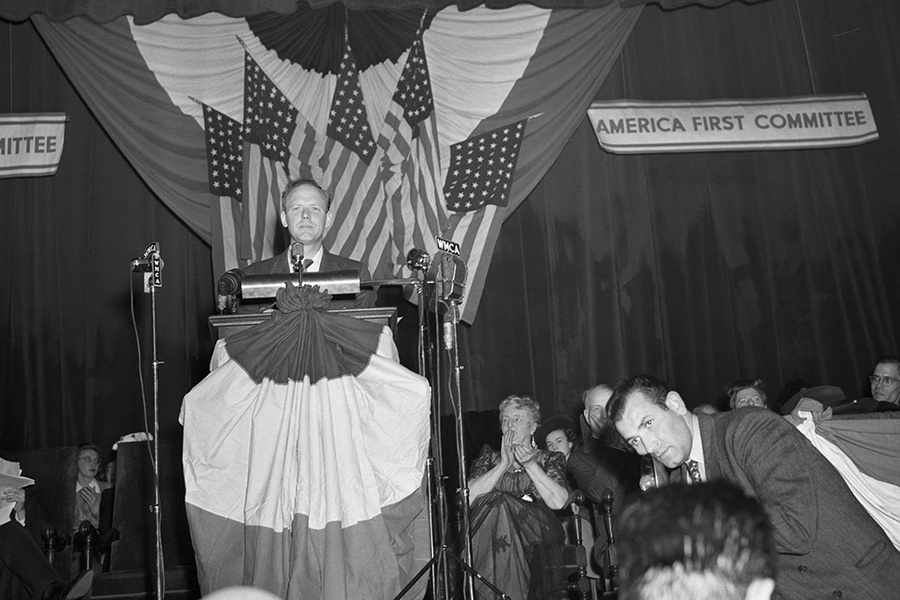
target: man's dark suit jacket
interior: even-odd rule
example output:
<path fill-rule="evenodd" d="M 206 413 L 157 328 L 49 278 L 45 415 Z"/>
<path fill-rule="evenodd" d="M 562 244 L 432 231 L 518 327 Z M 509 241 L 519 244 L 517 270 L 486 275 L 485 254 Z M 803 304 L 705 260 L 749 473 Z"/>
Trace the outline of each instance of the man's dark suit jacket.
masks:
<path fill-rule="evenodd" d="M 319 268 L 319 272 L 354 270 L 358 272 L 361 281 L 372 280 L 367 267 L 358 261 L 333 254 L 324 249 Z M 244 275 L 270 275 L 288 272 L 290 247 L 285 252 L 272 258 L 253 263 L 242 269 Z M 329 305 L 328 309 L 349 308 L 370 308 L 374 306 L 376 297 L 375 291 L 370 288 L 362 288 L 358 294 L 353 298 L 346 296 L 334 296 Z"/>
<path fill-rule="evenodd" d="M 856 499 L 838 472 L 811 444 L 804 436 L 782 417 L 766 409 L 742 408 L 714 415 L 698 415 L 707 479 L 724 478 L 739 485 L 745 492 L 759 500 L 773 524 L 778 561 L 775 596 L 787 599 L 821 599 L 825 598 L 882 599 L 900 598 L 900 555 L 884 532 Z"/>

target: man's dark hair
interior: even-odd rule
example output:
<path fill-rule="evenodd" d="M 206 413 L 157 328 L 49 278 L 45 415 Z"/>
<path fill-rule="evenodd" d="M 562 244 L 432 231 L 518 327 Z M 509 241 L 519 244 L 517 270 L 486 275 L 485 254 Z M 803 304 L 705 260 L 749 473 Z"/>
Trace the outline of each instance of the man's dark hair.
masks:
<path fill-rule="evenodd" d="M 776 556 L 770 522 L 759 503 L 746 495 L 735 485 L 722 479 L 710 482 L 691 485 L 679 483 L 649 490 L 626 506 L 622 514 L 618 533 L 619 551 L 620 600 L 642 600 L 652 598 L 718 600 L 744 599 L 749 584 L 758 579 L 774 579 Z"/>
<path fill-rule="evenodd" d="M 326 212 L 330 210 L 332 202 L 331 194 L 326 190 L 317 182 L 311 179 L 298 178 L 288 182 L 281 194 L 281 208 L 284 210 L 287 197 L 291 192 L 301 186 L 306 185 L 316 188 L 322 193 L 326 201 Z"/>
<path fill-rule="evenodd" d="M 670 390 L 665 381 L 652 375 L 640 374 L 631 377 L 623 381 L 616 386 L 606 408 L 609 419 L 615 423 L 622 419 L 628 398 L 634 393 L 639 392 L 646 396 L 649 400 L 667 410 L 669 410 L 665 403 L 666 397 Z"/>
<path fill-rule="evenodd" d="M 894 354 L 886 354 L 877 359 L 874 365 L 876 367 L 880 364 L 895 364 L 900 370 L 900 357 Z"/>
<path fill-rule="evenodd" d="M 764 382 L 759 379 L 737 379 L 730 384 L 726 390 L 726 394 L 729 399 L 730 408 L 735 409 L 736 397 L 737 393 L 745 389 L 754 389 L 760 397 L 764 405 L 768 408 L 768 400 L 764 388 Z"/>

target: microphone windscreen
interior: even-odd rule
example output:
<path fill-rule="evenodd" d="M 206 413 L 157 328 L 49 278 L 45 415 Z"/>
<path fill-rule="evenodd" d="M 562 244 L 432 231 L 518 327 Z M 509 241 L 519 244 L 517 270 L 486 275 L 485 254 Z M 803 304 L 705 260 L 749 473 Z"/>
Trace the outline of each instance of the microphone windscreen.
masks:
<path fill-rule="evenodd" d="M 239 269 L 231 269 L 221 276 L 218 282 L 218 295 L 236 295 L 241 290 L 242 274 Z"/>
<path fill-rule="evenodd" d="M 406 259 L 406 264 L 411 270 L 418 271 L 427 271 L 431 264 L 431 257 L 424 249 L 414 248 L 408 252 Z"/>

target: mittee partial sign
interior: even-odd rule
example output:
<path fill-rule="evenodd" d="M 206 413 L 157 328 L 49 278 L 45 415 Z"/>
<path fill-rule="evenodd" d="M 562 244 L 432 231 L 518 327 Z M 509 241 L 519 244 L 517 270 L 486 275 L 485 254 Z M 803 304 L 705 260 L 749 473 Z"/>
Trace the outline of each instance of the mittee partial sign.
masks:
<path fill-rule="evenodd" d="M 871 107 L 865 94 L 847 95 L 813 96 L 772 99 L 692 101 L 620 101 L 594 102 L 587 112 L 602 149 L 616 154 L 817 148 L 856 145 L 879 139 Z"/>
<path fill-rule="evenodd" d="M 39 114 L 0 114 L 0 178 L 53 175 L 56 173 L 63 149 L 67 117 L 65 113 L 43 113 Z"/>

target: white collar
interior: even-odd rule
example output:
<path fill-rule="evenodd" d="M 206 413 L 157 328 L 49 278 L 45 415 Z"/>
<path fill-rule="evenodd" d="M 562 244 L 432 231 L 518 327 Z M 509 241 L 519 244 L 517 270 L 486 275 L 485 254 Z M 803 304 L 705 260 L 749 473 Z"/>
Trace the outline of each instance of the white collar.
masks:
<path fill-rule="evenodd" d="M 697 462 L 702 480 L 707 482 L 707 476 L 705 466 L 702 443 L 699 425 L 699 419 L 695 414 L 689 413 L 692 436 L 692 444 L 690 453 L 688 458 Z"/>
<path fill-rule="evenodd" d="M 313 257 L 304 256 L 304 260 L 311 259 L 312 263 L 307 267 L 306 272 L 319 272 L 324 251 L 324 246 L 321 246 Z M 286 272 L 290 273 L 293 272 L 293 266 L 291 263 L 291 252 L 289 248 L 285 256 L 286 261 L 288 266 Z"/>
<path fill-rule="evenodd" d="M 324 252 L 324 247 L 321 245 L 319 249 L 314 256 L 310 257 L 312 262 L 306 270 L 308 272 L 319 272 L 321 267 L 321 263 Z"/>
<path fill-rule="evenodd" d="M 76 493 L 85 487 L 89 487 L 96 492 L 101 492 L 99 482 L 95 478 L 86 486 L 81 485 L 81 483 L 76 480 L 76 486 L 75 491 Z"/>

